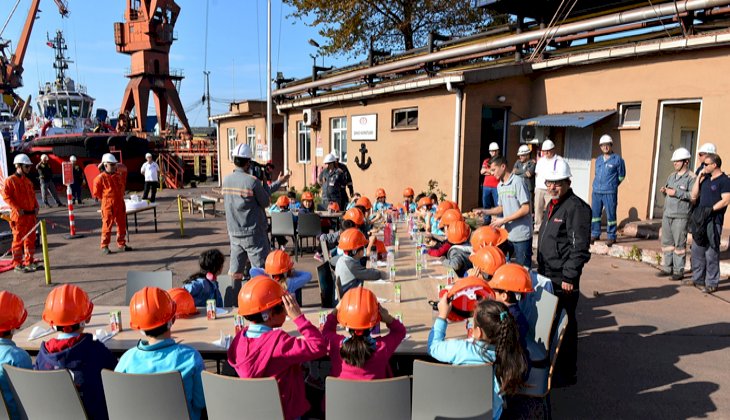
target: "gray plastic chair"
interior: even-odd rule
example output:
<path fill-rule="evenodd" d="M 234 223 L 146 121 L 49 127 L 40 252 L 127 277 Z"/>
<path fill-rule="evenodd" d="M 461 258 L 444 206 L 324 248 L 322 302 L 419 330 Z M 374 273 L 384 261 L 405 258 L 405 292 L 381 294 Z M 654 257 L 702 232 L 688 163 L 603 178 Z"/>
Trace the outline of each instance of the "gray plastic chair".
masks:
<path fill-rule="evenodd" d="M 299 255 L 297 234 L 294 225 L 294 221 L 292 213 L 288 212 L 275 212 L 271 214 L 271 233 L 272 237 L 277 236 L 291 237 L 293 239 L 295 250 L 294 255 L 296 260 L 298 261 L 298 255 Z"/>
<path fill-rule="evenodd" d="M 284 419 L 283 410 L 276 380 L 272 378 L 250 379 L 243 379 L 218 375 L 208 372 L 202 372 L 202 379 L 209 419 L 249 419 L 253 420 L 266 419 Z"/>
<path fill-rule="evenodd" d="M 69 371 L 68 370 L 38 371 L 14 367 L 6 364 L 4 368 L 11 385 L 19 411 L 24 412 L 28 419 L 47 419 L 62 420 L 87 419 L 86 414 Z"/>
<path fill-rule="evenodd" d="M 144 419 L 188 419 L 189 415 L 181 375 L 177 371 L 155 374 L 134 374 L 118 373 L 110 370 L 104 369 L 101 374 L 109 416 L 109 420 Z"/>
<path fill-rule="evenodd" d="M 303 213 L 298 216 L 297 229 L 297 237 L 299 241 L 299 251 L 302 252 L 302 240 L 306 238 L 313 238 L 314 242 L 313 249 L 316 245 L 317 239 L 322 232 L 321 227 L 321 219 L 319 215 L 314 213 Z"/>
<path fill-rule="evenodd" d="M 528 380 L 525 386 L 520 392 L 521 394 L 533 397 L 546 397 L 550 392 L 551 386 L 551 382 L 555 367 L 560 346 L 563 340 L 568 321 L 567 313 L 564 309 L 560 315 L 558 326 L 552 339 L 552 344 L 550 348 L 550 365 L 546 367 L 531 367 Z"/>
<path fill-rule="evenodd" d="M 127 305 L 129 304 L 133 295 L 138 291 L 145 287 L 157 287 L 164 290 L 168 290 L 172 288 L 172 271 L 157 271 L 153 272 L 141 271 L 127 271 L 127 277 L 125 303 Z"/>
<path fill-rule="evenodd" d="M 238 280 L 234 281 L 229 275 L 219 275 L 217 278 L 217 283 L 218 281 L 220 291 L 223 298 L 223 307 L 233 307 L 237 306 L 237 298 L 239 293 L 242 286 L 242 281 Z"/>
<path fill-rule="evenodd" d="M 3 397 L 0 394 L 0 402 L 2 402 L 0 405 L 0 420 L 8 420 L 9 418 L 9 414 L 7 406 L 5 401 Z"/>
<path fill-rule="evenodd" d="M 323 261 L 329 263 L 331 258 L 330 252 L 328 248 L 327 244 L 325 241 L 321 241 L 320 244 L 322 255 Z"/>
<path fill-rule="evenodd" d="M 535 310 L 529 312 L 527 319 L 529 326 L 529 331 L 527 339 L 530 359 L 533 361 L 544 361 L 548 355 L 550 347 L 551 338 L 550 334 L 557 310 L 558 298 L 554 295 L 543 289 L 539 289 L 535 291 Z"/>
<path fill-rule="evenodd" d="M 445 364 L 432 363 L 415 360 L 413 366 L 412 419 L 417 420 L 451 419 L 488 420 L 492 419 L 493 370 L 491 365 L 479 365 L 457 366 Z"/>
<path fill-rule="evenodd" d="M 354 420 L 399 420 L 411 418 L 410 400 L 411 396 L 411 378 L 403 377 L 380 380 L 363 381 L 357 380 L 348 380 L 326 377 L 326 413 L 328 418 Z"/>

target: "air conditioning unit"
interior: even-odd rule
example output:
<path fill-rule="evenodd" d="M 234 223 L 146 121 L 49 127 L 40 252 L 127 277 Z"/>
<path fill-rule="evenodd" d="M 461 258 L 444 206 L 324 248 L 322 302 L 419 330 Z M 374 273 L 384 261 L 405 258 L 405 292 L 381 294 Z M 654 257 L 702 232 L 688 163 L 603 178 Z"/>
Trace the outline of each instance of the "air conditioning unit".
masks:
<path fill-rule="evenodd" d="M 522 127 L 520 135 L 520 142 L 523 144 L 538 144 L 545 140 L 548 137 L 549 133 L 548 127 L 542 127 L 530 125 L 527 125 Z"/>
<path fill-rule="evenodd" d="M 319 111 L 311 109 L 304 109 L 302 116 L 304 126 L 311 127 L 318 127 L 320 118 Z"/>

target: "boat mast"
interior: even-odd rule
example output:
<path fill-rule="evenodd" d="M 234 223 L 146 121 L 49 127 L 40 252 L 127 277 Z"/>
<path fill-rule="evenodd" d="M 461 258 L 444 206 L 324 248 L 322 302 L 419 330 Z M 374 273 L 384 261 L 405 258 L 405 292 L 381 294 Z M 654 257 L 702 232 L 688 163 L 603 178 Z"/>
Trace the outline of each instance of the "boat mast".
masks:
<path fill-rule="evenodd" d="M 56 83 L 59 88 L 65 88 L 65 71 L 69 68 L 68 64 L 73 62 L 66 57 L 65 51 L 67 50 L 67 46 L 61 30 L 56 30 L 56 36 L 52 39 L 47 35 L 48 40 L 47 44 L 53 48 L 55 52 L 55 60 L 53 64 L 54 69 L 56 69 Z"/>

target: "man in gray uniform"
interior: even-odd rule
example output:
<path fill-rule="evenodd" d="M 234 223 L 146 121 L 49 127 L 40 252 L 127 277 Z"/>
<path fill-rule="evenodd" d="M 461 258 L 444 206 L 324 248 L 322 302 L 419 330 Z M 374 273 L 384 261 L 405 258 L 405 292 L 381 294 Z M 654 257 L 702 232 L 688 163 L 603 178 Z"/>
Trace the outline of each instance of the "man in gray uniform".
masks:
<path fill-rule="evenodd" d="M 324 208 L 328 207 L 330 202 L 336 202 L 343 210 L 346 205 L 345 197 L 342 196 L 346 185 L 346 178 L 343 170 L 338 167 L 337 160 L 334 154 L 329 153 L 324 159 L 325 169 L 318 175 L 318 183 L 321 187 L 322 195 L 322 204 Z"/>
<path fill-rule="evenodd" d="M 251 164 L 252 152 L 249 144 L 238 144 L 233 152 L 235 169 L 232 173 L 224 178 L 222 188 L 226 213 L 226 219 L 231 247 L 231 252 L 229 273 L 234 280 L 243 279 L 246 268 L 246 263 L 250 261 L 252 267 L 263 268 L 267 256 L 270 250 L 270 245 L 267 233 L 268 224 L 265 209 L 270 205 L 270 193 L 279 189 L 282 184 L 288 180 L 291 174 L 280 174 L 277 180 L 271 184 L 270 188 L 254 176 L 248 173 Z"/>
<path fill-rule="evenodd" d="M 679 280 L 683 278 L 686 259 L 686 248 L 688 229 L 688 220 L 692 205 L 690 195 L 696 176 L 689 170 L 688 165 L 691 158 L 690 152 L 684 148 L 679 148 L 674 151 L 671 159 L 675 170 L 668 178 L 666 184 L 660 190 L 665 196 L 665 200 L 662 220 L 661 241 L 663 255 L 663 265 L 657 275 L 659 277 L 672 276 L 672 280 Z"/>

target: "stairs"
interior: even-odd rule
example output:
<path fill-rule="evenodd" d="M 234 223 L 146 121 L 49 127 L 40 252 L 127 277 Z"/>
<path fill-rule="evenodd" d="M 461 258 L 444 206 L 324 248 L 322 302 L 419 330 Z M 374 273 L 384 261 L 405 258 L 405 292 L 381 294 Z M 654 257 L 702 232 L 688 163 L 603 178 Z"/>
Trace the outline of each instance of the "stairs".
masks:
<path fill-rule="evenodd" d="M 183 167 L 175 156 L 168 152 L 163 152 L 158 154 L 158 164 L 163 174 L 163 182 L 165 187 L 173 189 L 179 189 L 183 188 L 184 182 L 184 171 Z"/>

